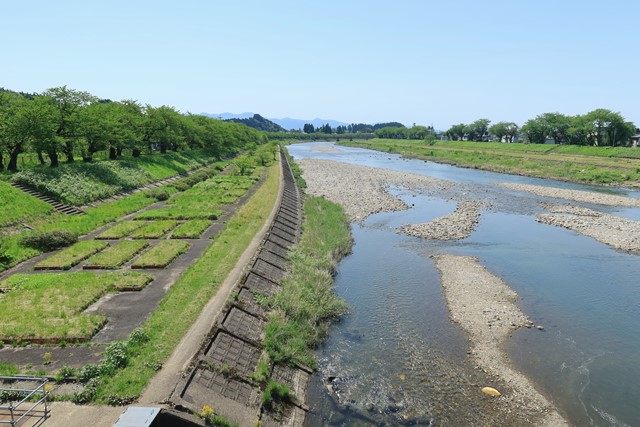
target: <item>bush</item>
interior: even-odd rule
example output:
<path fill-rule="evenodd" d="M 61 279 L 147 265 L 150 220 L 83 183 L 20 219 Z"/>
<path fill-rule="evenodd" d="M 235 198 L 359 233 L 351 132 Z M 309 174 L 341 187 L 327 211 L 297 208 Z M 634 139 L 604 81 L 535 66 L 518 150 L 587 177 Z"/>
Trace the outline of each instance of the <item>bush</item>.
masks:
<path fill-rule="evenodd" d="M 58 230 L 59 231 L 38 232 L 26 235 L 21 240 L 21 244 L 24 246 L 40 250 L 46 252 L 65 247 L 77 242 L 78 239 L 76 234 L 66 231 Z"/>
<path fill-rule="evenodd" d="M 0 235 L 0 269 L 6 268 L 11 262 L 12 258 L 9 253 L 9 248 L 10 246 L 8 240 L 2 235 Z"/>
<path fill-rule="evenodd" d="M 80 369 L 78 373 L 78 378 L 81 382 L 86 383 L 95 378 L 99 377 L 101 372 L 101 366 L 93 364 L 89 364 Z"/>
<path fill-rule="evenodd" d="M 55 382 L 60 383 L 69 381 L 75 377 L 76 375 L 76 371 L 74 368 L 66 366 L 62 366 L 59 371 L 55 374 L 54 379 Z"/>
<path fill-rule="evenodd" d="M 114 342 L 108 345 L 105 351 L 103 359 L 102 366 L 103 373 L 110 373 L 118 369 L 126 367 L 128 363 L 127 344 L 126 342 L 117 341 L 119 342 Z"/>
<path fill-rule="evenodd" d="M 100 383 L 99 378 L 91 378 L 87 383 L 82 391 L 77 392 L 71 397 L 71 401 L 76 404 L 86 404 L 92 401 L 95 396 L 98 387 Z"/>
<path fill-rule="evenodd" d="M 148 196 L 157 200 L 158 201 L 163 201 L 168 199 L 173 193 L 170 189 L 170 187 L 158 187 L 160 188 L 155 188 L 147 190 L 145 193 Z"/>

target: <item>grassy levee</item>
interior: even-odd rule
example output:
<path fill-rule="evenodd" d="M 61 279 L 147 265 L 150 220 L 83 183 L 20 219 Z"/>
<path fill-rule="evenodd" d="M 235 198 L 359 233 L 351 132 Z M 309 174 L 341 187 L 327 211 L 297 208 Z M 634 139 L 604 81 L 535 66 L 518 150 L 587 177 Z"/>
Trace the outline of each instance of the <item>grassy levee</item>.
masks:
<path fill-rule="evenodd" d="M 145 252 L 136 260 L 132 263 L 132 268 L 164 268 L 180 255 L 188 250 L 190 246 L 188 242 L 180 240 L 165 240 L 160 242 Z"/>
<path fill-rule="evenodd" d="M 175 228 L 171 234 L 171 239 L 194 239 L 200 237 L 205 230 L 212 224 L 211 221 L 205 220 L 190 220 L 181 224 L 176 228 Z"/>
<path fill-rule="evenodd" d="M 148 242 L 143 240 L 120 240 L 103 251 L 95 255 L 89 259 L 84 267 L 86 269 L 117 269 L 133 258 L 136 254 L 140 252 L 148 246 Z"/>
<path fill-rule="evenodd" d="M 173 152 L 162 155 L 157 154 L 116 160 L 107 160 L 88 163 L 77 162 L 70 164 L 62 164 L 56 168 L 44 166 L 39 166 L 23 170 L 13 175 L 12 180 L 37 190 L 67 204 L 81 205 L 109 197 L 121 192 L 135 189 L 150 183 L 171 177 L 210 163 L 215 160 L 215 155 L 204 150 L 190 150 L 179 152 Z"/>
<path fill-rule="evenodd" d="M 585 183 L 610 184 L 622 184 L 636 187 L 640 186 L 640 149 L 627 147 L 595 147 L 568 145 L 559 145 L 454 141 L 424 141 L 381 139 L 373 139 L 365 141 L 340 141 L 342 145 L 365 148 L 400 154 L 404 156 L 467 167 L 499 172 Z"/>
<path fill-rule="evenodd" d="M 273 311 L 270 315 L 266 328 L 265 348 L 273 362 L 296 363 L 314 367 L 315 361 L 312 350 L 324 337 L 331 320 L 343 314 L 346 309 L 345 302 L 335 294 L 333 275 L 336 264 L 344 256 L 350 252 L 352 243 L 348 219 L 340 206 L 320 197 L 307 197 L 304 204 L 305 216 L 301 240 L 290 254 L 290 274 L 283 279 L 282 289 L 269 303 Z"/>
<path fill-rule="evenodd" d="M 34 269 L 54 269 L 65 270 L 69 269 L 85 259 L 91 256 L 107 247 L 109 243 L 92 240 L 87 240 L 85 241 L 81 241 L 41 261 L 35 265 Z"/>
<path fill-rule="evenodd" d="M 20 341 L 47 342 L 87 340 L 107 321 L 104 315 L 82 313 L 88 306 L 106 293 L 121 290 L 142 288 L 151 280 L 150 276 L 138 272 L 118 273 L 110 273 L 69 272 L 59 273 L 16 274 L 0 283 L 0 287 L 10 290 L 0 296 L 0 341 Z"/>
<path fill-rule="evenodd" d="M 103 375 L 93 397 L 94 401 L 105 403 L 127 401 L 140 395 L 161 364 L 169 357 L 181 339 L 195 321 L 205 305 L 215 294 L 219 286 L 233 268 L 248 245 L 267 219 L 276 200 L 280 177 L 279 164 L 274 164 L 268 167 L 266 180 L 247 202 L 232 217 L 218 236 L 214 239 L 201 258 L 188 268 L 169 290 L 157 308 L 141 327 L 148 338 L 142 342 L 129 342 L 127 346 L 128 358 L 127 366 L 109 375 Z"/>
<path fill-rule="evenodd" d="M 112 202 L 108 202 L 94 208 L 87 209 L 85 214 L 72 216 L 62 215 L 55 215 L 48 221 L 44 219 L 32 224 L 35 231 L 40 232 L 63 230 L 71 232 L 77 235 L 84 235 L 122 216 L 135 212 L 148 206 L 155 202 L 156 200 L 142 193 L 137 193 Z M 33 257 L 42 253 L 40 250 L 25 246 L 21 244 L 21 239 L 31 231 L 25 231 L 5 238 L 6 255 L 10 260 L 4 264 L 0 264 L 0 271 Z"/>
<path fill-rule="evenodd" d="M 34 232 L 67 231 L 80 236 L 88 233 L 125 215 L 141 210 L 157 201 L 152 192 L 140 192 L 128 195 L 118 200 L 103 203 L 95 207 L 86 208 L 83 215 L 72 216 L 56 213 L 51 213 L 35 219 L 29 222 Z M 21 242 L 23 237 L 32 233 L 32 231 L 23 231 L 16 234 L 3 236 L 0 229 L 0 271 L 4 270 L 42 253 L 40 250 L 25 246 Z M 170 187 L 181 185 L 188 189 L 195 185 L 199 182 L 213 177 L 231 162 L 226 161 L 215 163 L 206 168 L 173 183 Z M 119 238 L 127 236 L 137 228 L 144 226 L 145 222 L 141 222 L 137 225 L 129 223 L 118 223 L 111 229 L 104 232 L 99 238 Z M 175 193 L 171 192 L 175 197 L 180 196 L 181 192 Z M 242 177 L 243 181 L 249 178 Z M 215 203 L 220 203 L 219 198 Z"/>
<path fill-rule="evenodd" d="M 12 186 L 8 182 L 0 181 L 0 228 L 23 222 L 27 222 L 34 219 L 43 217 L 54 211 L 52 206 Z"/>

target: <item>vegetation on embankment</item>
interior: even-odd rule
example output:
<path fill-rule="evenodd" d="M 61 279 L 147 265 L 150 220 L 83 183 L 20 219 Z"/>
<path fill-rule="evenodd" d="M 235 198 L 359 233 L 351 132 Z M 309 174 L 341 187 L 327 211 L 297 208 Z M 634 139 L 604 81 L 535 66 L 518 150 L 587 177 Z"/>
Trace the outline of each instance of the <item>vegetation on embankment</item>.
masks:
<path fill-rule="evenodd" d="M 171 354 L 183 336 L 197 318 L 203 308 L 216 292 L 250 242 L 263 225 L 270 213 L 276 200 L 280 177 L 279 164 L 275 163 L 267 168 L 267 178 L 252 197 L 231 218 L 200 259 L 187 270 L 169 290 L 157 308 L 145 322 L 141 328 L 147 339 L 143 342 L 126 345 L 126 367 L 108 375 L 101 376 L 93 398 L 96 402 L 115 403 L 131 400 L 139 395 L 162 364 Z M 259 174 L 263 168 L 258 168 L 254 173 Z"/>
<path fill-rule="evenodd" d="M 498 172 L 587 183 L 610 184 L 621 184 L 635 186 L 640 186 L 640 149 L 621 147 L 595 147 L 568 145 L 560 145 L 484 142 L 456 141 L 430 141 L 379 139 L 373 139 L 366 141 L 340 141 L 342 145 L 364 148 L 399 154 L 408 157 Z"/>
<path fill-rule="evenodd" d="M 63 164 L 56 168 L 41 166 L 29 168 L 16 173 L 12 177 L 12 181 L 36 190 L 64 203 L 72 205 L 83 205 L 102 199 L 108 198 L 116 194 L 132 190 L 153 182 L 158 181 L 178 175 L 218 160 L 215 152 L 203 150 L 188 150 L 181 152 L 173 152 L 162 155 L 149 155 L 119 160 L 107 160 L 88 163 L 79 163 Z"/>
<path fill-rule="evenodd" d="M 106 293 L 121 290 L 141 289 L 151 281 L 151 277 L 145 274 L 134 272 L 118 273 L 66 272 L 56 273 L 16 274 L 1 282 L 0 287 L 6 291 L 0 299 L 0 341 L 8 342 L 15 341 L 40 341 L 87 340 L 107 321 L 103 314 L 88 314 L 83 312 L 87 307 Z"/>
<path fill-rule="evenodd" d="M 331 320 L 344 313 L 346 305 L 334 292 L 333 274 L 337 262 L 350 251 L 352 243 L 348 219 L 340 206 L 319 197 L 307 197 L 304 204 L 304 212 L 305 216 L 301 240 L 290 254 L 290 273 L 283 279 L 281 291 L 268 302 L 273 311 L 270 315 L 266 328 L 265 348 L 273 362 L 296 363 L 313 367 L 316 363 L 312 351 L 325 335 Z"/>
<path fill-rule="evenodd" d="M 25 239 L 35 234 L 63 232 L 79 236 L 84 235 L 98 228 L 123 216 L 140 210 L 156 202 L 160 196 L 156 193 L 164 192 L 167 197 L 178 196 L 198 183 L 216 176 L 231 161 L 221 161 L 202 168 L 190 175 L 176 180 L 170 185 L 160 187 L 152 191 L 140 192 L 128 195 L 118 200 L 103 203 L 97 206 L 85 209 L 85 214 L 71 216 L 55 212 L 39 217 L 33 215 L 29 221 L 30 230 L 26 229 L 9 235 L 0 230 L 0 271 L 4 270 L 30 258 L 45 252 L 43 248 L 35 248 L 24 243 Z M 135 226 L 130 223 L 114 226 L 115 230 L 105 232 L 98 238 L 118 238 L 129 234 L 135 229 L 143 227 L 146 223 L 142 221 L 135 221 L 140 222 L 139 226 Z M 261 162 L 259 153 L 266 147 L 272 146 L 267 144 L 255 150 L 255 154 L 249 156 L 252 164 Z M 249 177 L 233 177 L 245 181 Z M 0 217 L 5 214 L 0 211 Z M 241 158 L 248 158 L 244 154 Z"/>

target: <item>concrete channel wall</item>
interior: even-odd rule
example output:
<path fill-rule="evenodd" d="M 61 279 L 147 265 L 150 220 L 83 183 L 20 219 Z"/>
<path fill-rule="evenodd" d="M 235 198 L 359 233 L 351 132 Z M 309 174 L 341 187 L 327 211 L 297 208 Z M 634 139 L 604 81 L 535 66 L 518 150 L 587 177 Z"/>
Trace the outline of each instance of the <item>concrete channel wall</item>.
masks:
<path fill-rule="evenodd" d="M 293 398 L 275 413 L 262 407 L 262 392 L 258 383 L 251 378 L 264 351 L 263 343 L 267 314 L 256 298 L 257 294 L 271 296 L 278 292 L 287 269 L 287 255 L 291 247 L 299 240 L 302 221 L 302 195 L 296 184 L 286 156 L 281 152 L 281 162 L 283 174 L 283 185 L 280 205 L 267 234 L 251 264 L 251 268 L 243 275 L 231 297 L 201 347 L 190 368 L 171 396 L 170 401 L 177 409 L 199 413 L 205 405 L 209 405 L 220 415 L 243 426 L 254 426 L 259 420 L 262 426 L 280 425 L 295 426 L 303 424 L 308 408 L 304 402 L 311 373 L 307 368 L 281 365 L 271 366 L 271 379 L 289 386 Z"/>

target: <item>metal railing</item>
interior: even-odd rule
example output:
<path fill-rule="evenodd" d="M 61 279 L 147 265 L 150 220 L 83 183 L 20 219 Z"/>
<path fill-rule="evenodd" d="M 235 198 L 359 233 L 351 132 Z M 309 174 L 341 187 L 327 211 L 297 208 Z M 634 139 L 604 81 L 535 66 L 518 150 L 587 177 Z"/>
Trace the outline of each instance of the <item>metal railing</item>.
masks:
<path fill-rule="evenodd" d="M 2 404 L 0 400 L 0 421 L 0 425 L 9 425 L 13 427 L 29 418 L 42 423 L 49 415 L 49 408 L 47 400 L 48 392 L 45 387 L 49 379 L 41 377 L 15 376 L 0 376 L 0 399 L 9 393 L 8 404 Z M 15 385 L 21 382 L 27 382 L 31 383 L 29 387 L 16 387 Z M 13 387 L 7 388 L 6 384 L 11 384 Z"/>

